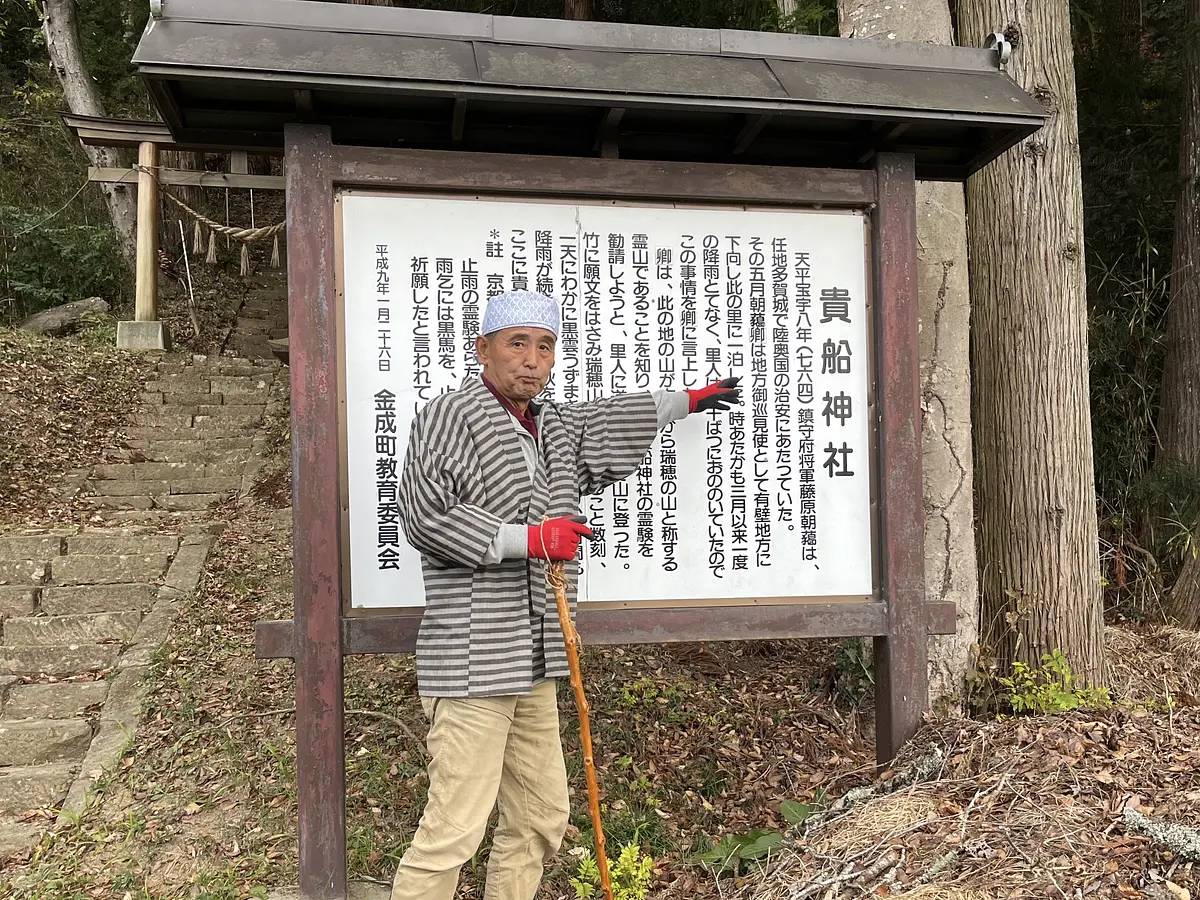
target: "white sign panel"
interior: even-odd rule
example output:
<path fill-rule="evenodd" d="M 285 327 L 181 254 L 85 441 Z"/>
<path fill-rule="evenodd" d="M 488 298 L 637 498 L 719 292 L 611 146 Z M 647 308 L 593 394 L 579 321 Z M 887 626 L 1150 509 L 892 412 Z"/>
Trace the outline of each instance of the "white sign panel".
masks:
<path fill-rule="evenodd" d="M 478 373 L 473 347 L 488 296 L 521 287 L 555 295 L 563 306 L 563 327 L 548 396 L 559 402 L 584 402 L 620 392 L 692 389 L 734 374 L 742 378 L 743 405 L 728 412 L 694 415 L 664 431 L 632 478 L 581 504 L 599 539 L 586 544 L 581 600 L 610 602 L 866 596 L 872 593 L 865 226 L 858 213 L 624 206 L 464 199 L 435 199 L 348 193 L 341 195 L 352 607 L 361 608 L 420 607 L 424 601 L 419 556 L 406 542 L 396 514 L 396 488 L 413 415 L 425 402 Z"/>

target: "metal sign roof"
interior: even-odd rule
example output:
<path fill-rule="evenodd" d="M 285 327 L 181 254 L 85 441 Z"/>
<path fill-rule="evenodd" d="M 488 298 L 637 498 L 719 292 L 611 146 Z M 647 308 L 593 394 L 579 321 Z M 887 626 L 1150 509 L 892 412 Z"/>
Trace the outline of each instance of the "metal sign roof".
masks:
<path fill-rule="evenodd" d="M 518 18 L 296 0 L 165 0 L 151 19 L 133 57 L 175 139 L 186 144 L 237 147 L 280 146 L 287 121 L 328 123 L 336 142 L 435 149 L 580 155 L 602 153 L 629 158 L 840 167 L 870 166 L 878 151 L 912 152 L 922 179 L 962 179 L 1040 127 L 1047 113 L 1001 70 L 995 50 L 765 33 Z"/>

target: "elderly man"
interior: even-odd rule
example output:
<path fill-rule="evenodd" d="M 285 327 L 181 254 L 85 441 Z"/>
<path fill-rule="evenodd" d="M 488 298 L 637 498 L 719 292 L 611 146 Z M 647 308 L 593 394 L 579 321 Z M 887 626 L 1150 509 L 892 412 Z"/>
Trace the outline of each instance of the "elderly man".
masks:
<path fill-rule="evenodd" d="M 551 591 L 545 583 L 544 560 L 574 562 L 581 539 L 593 536 L 579 512 L 580 495 L 594 494 L 634 472 L 661 428 L 692 413 L 741 402 L 736 378 L 693 391 L 626 394 L 586 404 L 535 403 L 553 368 L 561 317 L 557 303 L 543 295 L 519 291 L 495 296 L 486 307 L 476 349 L 483 376 L 466 380 L 459 390 L 433 399 L 414 419 L 401 482 L 402 521 L 408 541 L 422 553 L 426 603 L 417 644 L 418 686 L 429 727 L 429 795 L 419 826 L 394 878 L 392 900 L 452 900 L 461 866 L 475 854 L 494 806 L 500 807 L 487 874 L 485 900 L 532 900 L 546 863 L 558 850 L 569 819 L 568 791 L 553 679 L 568 675 L 563 637 Z"/>

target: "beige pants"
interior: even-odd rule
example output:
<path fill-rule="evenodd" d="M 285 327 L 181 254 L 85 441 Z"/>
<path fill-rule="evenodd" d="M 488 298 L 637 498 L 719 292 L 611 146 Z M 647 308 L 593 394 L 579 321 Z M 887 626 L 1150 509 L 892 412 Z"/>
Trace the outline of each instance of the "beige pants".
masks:
<path fill-rule="evenodd" d="M 472 699 L 422 698 L 422 705 L 431 723 L 427 741 L 430 754 L 428 799 L 413 841 L 399 865 L 391 893 L 392 900 L 453 900 L 461 866 L 472 858 L 480 844 L 493 808 L 499 803 L 499 816 L 488 867 L 484 900 L 533 900 L 540 883 L 544 866 L 559 849 L 568 821 L 569 801 L 553 680 L 538 684 L 530 694 Z"/>

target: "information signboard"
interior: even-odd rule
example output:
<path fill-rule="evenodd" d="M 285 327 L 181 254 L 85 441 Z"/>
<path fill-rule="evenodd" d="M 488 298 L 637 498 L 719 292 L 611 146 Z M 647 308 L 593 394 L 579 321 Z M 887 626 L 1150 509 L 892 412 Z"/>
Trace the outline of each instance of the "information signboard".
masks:
<path fill-rule="evenodd" d="M 479 375 L 473 346 L 489 295 L 517 287 L 558 297 L 564 314 L 556 366 L 545 396 L 557 402 L 580 402 L 631 391 L 682 390 L 735 374 L 742 378 L 743 406 L 730 411 L 690 417 L 665 430 L 631 478 L 580 504 L 599 538 L 586 544 L 580 602 L 641 605 L 699 605 L 871 598 L 873 591 L 870 355 L 865 223 L 861 212 L 692 207 L 385 194 L 347 191 L 339 194 L 345 435 L 351 609 L 419 610 L 424 601 L 419 556 L 407 543 L 397 517 L 397 487 L 412 417 L 423 404 Z"/>

